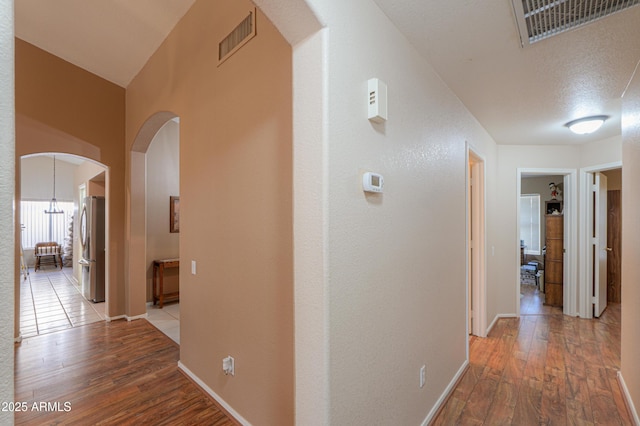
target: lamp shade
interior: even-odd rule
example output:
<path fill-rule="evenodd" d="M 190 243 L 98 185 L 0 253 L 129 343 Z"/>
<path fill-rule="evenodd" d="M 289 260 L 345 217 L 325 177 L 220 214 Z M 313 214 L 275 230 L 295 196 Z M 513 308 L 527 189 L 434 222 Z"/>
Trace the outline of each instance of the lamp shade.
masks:
<path fill-rule="evenodd" d="M 594 132 L 598 130 L 604 123 L 608 117 L 604 115 L 594 116 L 586 117 L 571 121 L 565 124 L 573 133 L 582 135 L 583 134 L 589 134 Z"/>

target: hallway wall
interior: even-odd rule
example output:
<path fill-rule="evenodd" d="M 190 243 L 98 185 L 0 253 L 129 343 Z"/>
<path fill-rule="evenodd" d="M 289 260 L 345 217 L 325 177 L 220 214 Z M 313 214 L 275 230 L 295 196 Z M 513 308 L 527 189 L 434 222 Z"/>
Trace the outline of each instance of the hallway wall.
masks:
<path fill-rule="evenodd" d="M 124 314 L 124 166 L 124 119 L 125 93 L 124 89 L 111 83 L 19 39 L 15 39 L 16 53 L 16 159 L 23 155 L 41 152 L 58 152 L 74 154 L 92 159 L 109 167 L 109 181 L 106 185 L 111 190 L 107 205 L 109 225 L 108 248 L 109 252 L 108 315 L 112 317 Z"/>
<path fill-rule="evenodd" d="M 318 419 L 316 424 L 422 424 L 466 359 L 466 259 L 465 206 L 466 176 L 465 141 L 471 143 L 487 162 L 487 188 L 495 184 L 495 143 L 429 65 L 371 0 L 314 0 L 308 2 L 326 27 L 326 48 L 320 69 L 325 70 L 326 134 L 322 147 L 325 157 L 298 166 L 322 169 L 324 224 L 324 247 L 317 255 L 325 267 L 324 309 L 327 315 L 327 417 Z M 387 84 L 389 119 L 380 125 L 366 120 L 367 79 L 377 77 Z M 362 172 L 380 172 L 385 178 L 384 194 L 365 194 L 362 189 Z M 428 377 L 424 389 L 419 387 L 419 369 L 425 364 Z M 493 193 L 487 196 L 488 217 L 495 204 Z M 304 84 L 304 74 L 295 77 Z"/>
<path fill-rule="evenodd" d="M 640 422 L 638 415 L 640 408 L 640 370 L 636 362 L 640 357 L 640 309 L 636 309 L 640 302 L 640 268 L 637 260 L 640 256 L 640 194 L 637 188 L 637 184 L 640 180 L 640 75 L 636 73 L 627 89 L 623 98 L 622 117 L 622 146 L 624 162 L 622 173 L 622 286 L 622 364 L 621 373 L 630 394 L 635 404 L 636 414 L 636 421 Z"/>
<path fill-rule="evenodd" d="M 294 416 L 293 283 L 292 188 L 292 78 L 291 48 L 263 14 L 257 11 L 257 35 L 220 66 L 217 59 L 218 45 L 255 7 L 249 0 L 197 0 L 127 88 L 127 156 L 132 150 L 141 127 L 158 112 L 169 111 L 180 117 L 180 277 L 181 366 L 200 380 L 241 416 L 253 424 L 276 425 L 292 424 Z M 221 360 L 228 355 L 235 357 L 236 376 L 224 375 Z M 131 252 L 130 261 L 147 264 L 142 253 Z M 146 294 L 132 293 L 143 310 Z M 127 182 L 127 192 L 135 193 L 137 182 Z M 191 273 L 191 261 L 196 261 L 196 274 Z M 136 145 L 136 156 L 143 150 Z"/>

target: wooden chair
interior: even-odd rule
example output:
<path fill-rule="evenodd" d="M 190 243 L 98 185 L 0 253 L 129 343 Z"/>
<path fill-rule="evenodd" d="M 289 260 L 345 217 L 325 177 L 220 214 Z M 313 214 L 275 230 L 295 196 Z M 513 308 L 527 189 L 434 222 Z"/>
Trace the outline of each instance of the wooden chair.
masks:
<path fill-rule="evenodd" d="M 40 268 L 41 264 L 41 259 L 45 257 L 52 258 L 55 267 L 57 268 L 59 262 L 61 270 L 63 266 L 61 254 L 61 248 L 59 244 L 55 242 L 41 242 L 36 244 L 34 250 L 34 255 L 36 260 L 35 265 L 34 271 L 36 271 Z"/>

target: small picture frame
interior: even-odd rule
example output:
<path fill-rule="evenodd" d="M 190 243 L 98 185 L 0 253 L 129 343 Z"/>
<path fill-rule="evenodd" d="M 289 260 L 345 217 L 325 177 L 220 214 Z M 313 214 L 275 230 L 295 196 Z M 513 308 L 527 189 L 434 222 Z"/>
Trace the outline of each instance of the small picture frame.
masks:
<path fill-rule="evenodd" d="M 179 211 L 180 197 L 178 196 L 170 196 L 170 233 L 179 233 L 180 231 L 179 221 L 180 213 L 179 215 L 180 209 Z"/>

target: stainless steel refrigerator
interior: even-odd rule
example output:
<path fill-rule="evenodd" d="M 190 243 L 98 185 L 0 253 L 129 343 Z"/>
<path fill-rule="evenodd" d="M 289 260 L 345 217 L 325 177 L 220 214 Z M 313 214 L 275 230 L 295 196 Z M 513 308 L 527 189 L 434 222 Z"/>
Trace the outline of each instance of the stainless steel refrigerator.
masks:
<path fill-rule="evenodd" d="M 91 196 L 85 198 L 81 207 L 80 226 L 80 235 L 82 247 L 82 257 L 79 261 L 82 268 L 82 289 L 84 297 L 88 300 L 96 303 L 105 301 L 105 198 L 100 196 Z"/>

